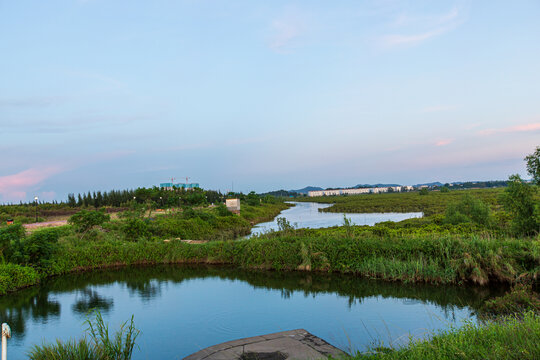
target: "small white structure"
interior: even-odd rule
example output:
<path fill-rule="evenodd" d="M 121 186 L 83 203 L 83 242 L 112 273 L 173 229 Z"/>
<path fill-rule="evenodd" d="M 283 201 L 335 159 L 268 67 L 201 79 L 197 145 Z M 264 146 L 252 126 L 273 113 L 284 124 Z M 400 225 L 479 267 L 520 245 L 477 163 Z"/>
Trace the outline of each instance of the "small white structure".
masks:
<path fill-rule="evenodd" d="M 234 213 L 239 213 L 240 211 L 240 199 L 236 198 L 234 199 L 226 199 L 226 200 L 225 204 L 228 210 Z"/>
<path fill-rule="evenodd" d="M 2 338 L 2 348 L 1 352 L 2 360 L 7 360 L 7 339 L 12 337 L 11 336 L 11 330 L 8 324 L 4 322 L 1 326 Z"/>

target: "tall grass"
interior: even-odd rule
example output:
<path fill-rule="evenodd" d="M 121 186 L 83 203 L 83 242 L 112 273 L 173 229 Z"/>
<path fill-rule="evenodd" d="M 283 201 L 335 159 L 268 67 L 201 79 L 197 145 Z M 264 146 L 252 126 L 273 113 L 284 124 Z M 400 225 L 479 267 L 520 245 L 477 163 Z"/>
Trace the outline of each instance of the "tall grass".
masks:
<path fill-rule="evenodd" d="M 127 360 L 131 359 L 135 345 L 136 339 L 141 332 L 133 326 L 133 315 L 129 323 L 125 322 L 115 334 L 110 336 L 108 326 L 104 321 L 100 313 L 96 311 L 94 320 L 87 319 L 88 328 L 84 338 L 77 340 L 71 340 L 64 342 L 58 340 L 53 344 L 34 345 L 28 355 L 30 359 L 35 360 Z"/>
<path fill-rule="evenodd" d="M 408 346 L 399 348 L 376 346 L 366 352 L 359 353 L 349 358 L 358 360 L 371 359 L 423 359 L 427 360 L 452 359 L 476 359 L 480 360 L 489 359 L 495 360 L 510 359 L 516 359 L 531 360 L 540 358 L 540 317 L 531 312 L 525 314 L 522 318 L 508 317 L 502 320 L 485 324 L 476 324 L 469 322 L 460 329 L 452 329 L 438 333 L 428 340 L 412 340 Z"/>

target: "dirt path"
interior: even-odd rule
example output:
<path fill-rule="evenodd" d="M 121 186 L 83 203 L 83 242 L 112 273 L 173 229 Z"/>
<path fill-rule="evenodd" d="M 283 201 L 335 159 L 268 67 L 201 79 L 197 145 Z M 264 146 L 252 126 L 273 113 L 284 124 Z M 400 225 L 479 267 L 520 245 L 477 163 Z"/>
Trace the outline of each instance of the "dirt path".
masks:
<path fill-rule="evenodd" d="M 23 224 L 23 227 L 28 230 L 32 230 L 40 228 L 62 226 L 67 224 L 67 220 L 55 220 L 57 221 L 52 221 L 42 222 L 27 224 Z"/>

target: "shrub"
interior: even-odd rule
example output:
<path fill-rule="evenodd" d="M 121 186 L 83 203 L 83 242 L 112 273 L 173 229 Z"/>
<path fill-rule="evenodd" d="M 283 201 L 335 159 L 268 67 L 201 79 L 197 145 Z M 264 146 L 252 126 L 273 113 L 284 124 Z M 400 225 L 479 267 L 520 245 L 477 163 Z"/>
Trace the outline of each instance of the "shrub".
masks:
<path fill-rule="evenodd" d="M 11 262 L 32 266 L 42 271 L 47 272 L 52 265 L 52 258 L 57 248 L 58 239 L 60 235 L 65 229 L 45 229 L 37 231 L 24 239 L 13 244 L 13 252 L 10 258 Z"/>
<path fill-rule="evenodd" d="M 9 254 L 10 249 L 12 243 L 19 242 L 25 235 L 25 230 L 22 225 L 18 224 L 14 224 L 4 228 L 0 228 L 0 259 L 3 263 L 4 258 L 4 254 Z"/>
<path fill-rule="evenodd" d="M 540 298 L 539 294 L 534 292 L 530 286 L 519 284 L 514 287 L 509 292 L 502 296 L 488 301 L 484 304 L 480 310 L 482 315 L 492 315 L 496 316 L 521 314 L 530 311 L 540 313 Z"/>
<path fill-rule="evenodd" d="M 0 264 L 0 295 L 3 295 L 10 291 L 12 291 L 28 286 L 38 283 L 40 278 L 38 273 L 34 268 L 13 264 Z"/>
<path fill-rule="evenodd" d="M 488 226 L 490 223 L 490 210 L 489 205 L 485 204 L 479 199 L 474 198 L 468 195 L 465 195 L 458 204 L 450 204 L 447 208 L 445 216 L 445 222 L 456 225 L 462 223 L 475 223 L 481 225 Z"/>
<path fill-rule="evenodd" d="M 150 236 L 150 230 L 147 222 L 142 219 L 138 218 L 129 218 L 124 221 L 122 230 L 127 240 L 131 241 L 135 241 L 141 238 L 146 238 Z"/>
<path fill-rule="evenodd" d="M 540 230 L 540 219 L 538 205 L 534 198 L 536 188 L 527 184 L 517 174 L 510 176 L 508 186 L 503 195 L 502 199 L 505 209 L 510 213 L 512 218 L 511 223 L 512 230 L 515 234 L 522 235 L 532 235 L 536 233 Z"/>
<path fill-rule="evenodd" d="M 220 204 L 220 205 L 216 207 L 216 210 L 218 214 L 218 216 L 233 216 L 234 214 L 230 211 L 227 208 L 224 204 Z"/>

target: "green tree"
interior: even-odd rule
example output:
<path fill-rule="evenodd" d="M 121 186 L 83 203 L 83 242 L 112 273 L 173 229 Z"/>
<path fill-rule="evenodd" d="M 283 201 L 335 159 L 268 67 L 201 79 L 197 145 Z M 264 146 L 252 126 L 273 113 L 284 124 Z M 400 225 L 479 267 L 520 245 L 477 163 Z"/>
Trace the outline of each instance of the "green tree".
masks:
<path fill-rule="evenodd" d="M 419 194 L 422 195 L 427 195 L 429 194 L 429 190 L 426 188 L 422 188 L 421 190 L 420 188 Z"/>
<path fill-rule="evenodd" d="M 75 231 L 81 234 L 81 239 L 91 229 L 96 226 L 99 226 L 110 220 L 110 216 L 102 211 L 92 211 L 84 209 L 73 215 L 68 219 L 68 223 L 72 225 Z"/>
<path fill-rule="evenodd" d="M 524 158 L 527 164 L 527 171 L 532 177 L 533 182 L 537 185 L 540 185 L 540 146 L 538 146 L 534 152 Z"/>
<path fill-rule="evenodd" d="M 502 198 L 505 210 L 510 213 L 511 217 L 512 230 L 519 235 L 532 235 L 540 231 L 540 227 L 539 210 L 534 198 L 536 188 L 526 184 L 517 174 L 509 176 L 508 186 L 505 191 Z"/>

